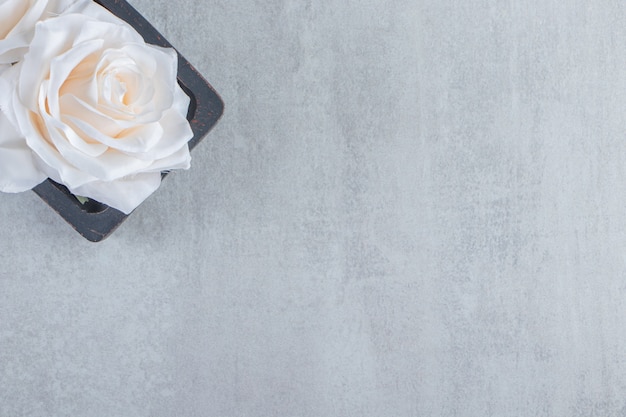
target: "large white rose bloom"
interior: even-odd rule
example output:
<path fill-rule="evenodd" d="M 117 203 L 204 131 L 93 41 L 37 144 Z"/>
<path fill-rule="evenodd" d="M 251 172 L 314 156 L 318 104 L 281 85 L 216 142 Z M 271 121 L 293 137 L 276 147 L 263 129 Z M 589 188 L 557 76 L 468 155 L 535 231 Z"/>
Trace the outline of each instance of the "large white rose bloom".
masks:
<path fill-rule="evenodd" d="M 193 135 L 186 117 L 190 100 L 177 83 L 177 53 L 173 50 L 146 44 L 138 33 L 126 23 L 91 1 L 78 3 L 64 14 L 38 23 L 29 50 L 22 61 L 0 74 L 0 109 L 15 129 L 3 128 L 7 121 L 0 117 L 0 191 L 15 192 L 31 188 L 47 177 L 65 185 L 74 194 L 88 197 L 129 213 L 158 188 L 163 170 L 187 169 L 191 162 L 187 143 Z M 18 157 L 21 169 L 14 168 Z"/>
<path fill-rule="evenodd" d="M 0 64 L 8 64 L 19 61 L 27 50 L 30 42 L 33 36 L 36 23 L 49 18 L 58 16 L 72 5 L 78 2 L 76 0 L 0 0 Z"/>

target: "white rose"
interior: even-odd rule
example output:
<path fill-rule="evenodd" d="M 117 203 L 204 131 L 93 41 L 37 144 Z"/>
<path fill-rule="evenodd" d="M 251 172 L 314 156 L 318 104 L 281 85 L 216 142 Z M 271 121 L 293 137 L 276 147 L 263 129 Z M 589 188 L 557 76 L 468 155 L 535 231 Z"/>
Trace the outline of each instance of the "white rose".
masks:
<path fill-rule="evenodd" d="M 135 30 L 103 8 L 90 1 L 56 18 L 38 23 L 29 51 L 22 61 L 5 71 L 0 82 L 0 97 L 9 97 L 0 101 L 0 107 L 21 136 L 21 140 L 13 135 L 0 136 L 0 166 L 10 164 L 16 153 L 22 155 L 23 170 L 0 169 L 0 191 L 10 192 L 38 184 L 45 176 L 65 185 L 74 194 L 88 197 L 129 213 L 159 187 L 162 171 L 189 168 L 190 158 L 187 142 L 194 136 L 186 118 L 190 100 L 177 83 L 177 53 L 173 50 L 146 44 Z M 26 155 L 31 155 L 32 164 L 28 165 Z"/>
<path fill-rule="evenodd" d="M 64 11 L 70 6 L 76 2 L 76 0 L 0 0 L 0 64 L 7 64 L 19 61 L 27 50 L 33 35 L 36 23 L 51 17 L 55 17 Z"/>

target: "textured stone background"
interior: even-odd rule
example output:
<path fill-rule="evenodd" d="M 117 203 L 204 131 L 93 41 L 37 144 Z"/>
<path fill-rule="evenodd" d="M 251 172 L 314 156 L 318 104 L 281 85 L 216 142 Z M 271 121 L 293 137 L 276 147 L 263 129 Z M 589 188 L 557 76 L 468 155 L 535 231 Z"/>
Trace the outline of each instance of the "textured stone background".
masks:
<path fill-rule="evenodd" d="M 626 4 L 620 0 L 422 0 L 366 1 L 254 0 L 249 1 L 131 0 L 207 78 L 222 95 L 228 109 L 219 125 L 195 151 L 192 170 L 173 175 L 109 240 L 95 245 L 84 241 L 32 193 L 0 197 L 0 416 L 312 416 L 527 416 L 626 417 L 626 107 Z"/>

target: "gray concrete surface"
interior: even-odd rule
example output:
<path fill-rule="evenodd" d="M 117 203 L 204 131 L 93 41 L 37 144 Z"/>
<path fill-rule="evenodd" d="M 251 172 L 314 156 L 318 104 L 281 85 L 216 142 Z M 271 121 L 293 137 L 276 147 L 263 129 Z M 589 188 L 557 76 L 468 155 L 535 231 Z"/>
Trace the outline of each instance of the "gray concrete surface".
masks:
<path fill-rule="evenodd" d="M 595 417 L 626 416 L 626 47 L 626 5 L 620 0 L 463 0 L 329 1 L 281 0 L 248 1 L 132 0 L 133 4 L 159 28 L 222 94 L 228 108 L 222 122 L 195 152 L 192 170 L 174 175 L 107 241 L 96 245 L 85 242 L 32 193 L 0 197 L 0 416 L 307 416 L 318 417 L 363 416 L 532 416 Z"/>

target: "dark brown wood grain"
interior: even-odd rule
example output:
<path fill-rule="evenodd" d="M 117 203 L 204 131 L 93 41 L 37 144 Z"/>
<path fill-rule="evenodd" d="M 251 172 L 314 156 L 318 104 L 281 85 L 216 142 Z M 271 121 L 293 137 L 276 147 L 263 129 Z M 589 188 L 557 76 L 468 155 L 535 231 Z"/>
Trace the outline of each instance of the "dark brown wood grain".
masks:
<path fill-rule="evenodd" d="M 124 213 L 93 200 L 83 205 L 62 185 L 58 184 L 51 180 L 48 180 L 34 188 L 35 192 L 79 233 L 89 241 L 98 242 L 109 236 L 127 217 Z M 189 97 L 191 101 L 187 117 L 189 121 L 194 134 L 189 143 L 190 150 L 194 148 L 214 126 L 222 115 L 224 107 L 222 100 L 212 87 L 182 55 L 178 53 L 179 60 L 178 67 L 178 82 Z M 147 43 L 167 47 L 173 47 L 146 19 L 124 0 L 94 0 L 131 25 L 141 34 Z"/>

